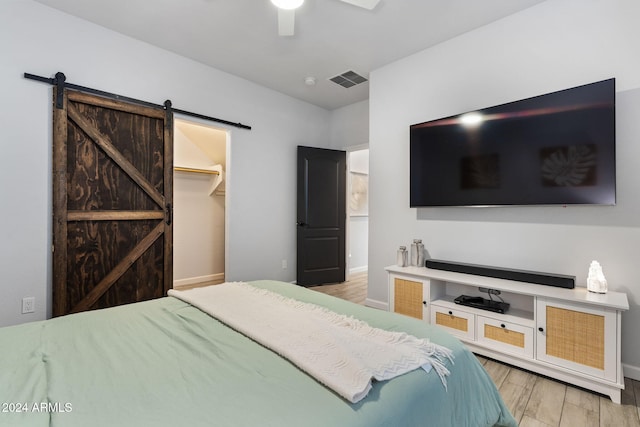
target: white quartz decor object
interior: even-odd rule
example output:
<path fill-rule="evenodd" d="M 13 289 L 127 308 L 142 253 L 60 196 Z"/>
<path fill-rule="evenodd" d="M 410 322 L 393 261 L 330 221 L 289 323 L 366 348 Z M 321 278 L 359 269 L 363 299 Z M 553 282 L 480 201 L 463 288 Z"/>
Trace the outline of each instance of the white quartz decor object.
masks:
<path fill-rule="evenodd" d="M 607 282 L 604 276 L 601 265 L 600 266 L 599 262 L 594 260 L 590 263 L 589 272 L 587 280 L 587 287 L 588 291 L 596 293 L 606 293 L 608 289 Z"/>

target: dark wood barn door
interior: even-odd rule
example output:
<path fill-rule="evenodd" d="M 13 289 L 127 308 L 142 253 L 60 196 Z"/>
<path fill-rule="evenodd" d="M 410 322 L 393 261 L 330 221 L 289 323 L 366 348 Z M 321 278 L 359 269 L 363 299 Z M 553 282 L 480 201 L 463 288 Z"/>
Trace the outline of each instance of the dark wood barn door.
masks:
<path fill-rule="evenodd" d="M 58 316 L 70 313 L 136 302 L 164 296 L 172 286 L 172 208 L 173 118 L 171 112 L 160 108 L 150 108 L 65 89 L 63 108 L 56 108 L 54 92 L 53 182 L 53 315 Z"/>
<path fill-rule="evenodd" d="M 346 265 L 345 251 L 346 221 L 346 152 L 335 150 L 298 146 L 297 191 L 297 284 L 305 286 L 320 284 L 344 282 Z"/>

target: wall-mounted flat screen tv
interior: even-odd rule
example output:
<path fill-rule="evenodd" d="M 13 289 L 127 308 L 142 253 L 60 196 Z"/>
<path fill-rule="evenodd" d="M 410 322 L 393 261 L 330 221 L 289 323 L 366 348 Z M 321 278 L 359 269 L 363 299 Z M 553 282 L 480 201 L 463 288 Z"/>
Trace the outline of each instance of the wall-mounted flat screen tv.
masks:
<path fill-rule="evenodd" d="M 410 207 L 537 205 L 615 205 L 615 78 L 436 120 L 410 126 Z"/>

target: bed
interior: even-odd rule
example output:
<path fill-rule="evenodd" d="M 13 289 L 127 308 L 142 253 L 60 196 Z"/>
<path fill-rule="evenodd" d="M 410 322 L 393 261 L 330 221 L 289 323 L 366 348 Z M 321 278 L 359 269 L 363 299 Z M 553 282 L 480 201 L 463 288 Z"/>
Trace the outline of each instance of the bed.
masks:
<path fill-rule="evenodd" d="M 417 369 L 387 381 L 374 382 L 366 397 L 356 403 L 349 402 L 296 367 L 286 359 L 223 324 L 192 305 L 170 296 L 150 301 L 72 315 L 0 329 L 0 426 L 348 426 L 517 426 L 489 376 L 476 359 L 458 340 L 440 329 L 411 318 L 358 305 L 300 287 L 276 281 L 254 281 L 249 285 L 359 319 L 373 327 L 391 331 L 401 331 L 446 347 L 453 352 L 453 363 L 447 360 L 446 390 L 436 372 Z"/>

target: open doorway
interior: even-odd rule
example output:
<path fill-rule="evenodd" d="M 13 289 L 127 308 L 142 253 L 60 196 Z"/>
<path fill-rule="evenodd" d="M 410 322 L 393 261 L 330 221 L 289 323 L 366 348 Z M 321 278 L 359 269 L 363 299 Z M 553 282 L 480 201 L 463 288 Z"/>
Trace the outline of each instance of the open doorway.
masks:
<path fill-rule="evenodd" d="M 310 287 L 311 289 L 359 304 L 365 305 L 367 296 L 368 278 L 368 237 L 369 233 L 368 194 L 369 151 L 367 146 L 348 149 L 347 154 L 346 205 L 347 216 L 345 245 L 346 249 L 346 282 Z"/>
<path fill-rule="evenodd" d="M 366 275 L 368 270 L 368 227 L 369 219 L 368 208 L 369 148 L 348 151 L 348 189 L 347 193 L 348 201 L 347 211 L 348 215 L 347 237 L 348 268 L 347 277 L 351 279 L 357 276 Z"/>
<path fill-rule="evenodd" d="M 173 255 L 174 287 L 182 289 L 191 287 L 224 282 L 225 276 L 225 216 L 226 192 L 225 179 L 227 151 L 228 131 L 202 124 L 176 118 L 174 129 L 174 241 Z"/>

